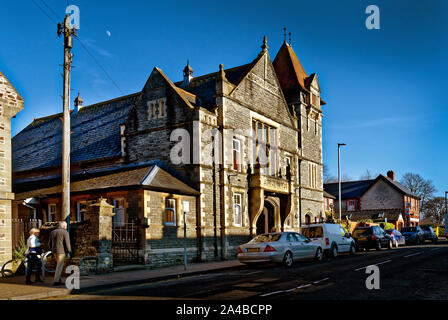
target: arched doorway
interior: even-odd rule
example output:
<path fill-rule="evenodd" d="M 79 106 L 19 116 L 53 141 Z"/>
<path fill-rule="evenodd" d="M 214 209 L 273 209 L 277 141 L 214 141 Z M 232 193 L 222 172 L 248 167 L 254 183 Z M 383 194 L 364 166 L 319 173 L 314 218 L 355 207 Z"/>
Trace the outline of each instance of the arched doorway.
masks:
<path fill-rule="evenodd" d="M 305 217 L 305 223 L 306 225 L 311 224 L 311 216 L 308 214 L 306 214 Z"/>
<path fill-rule="evenodd" d="M 256 224 L 257 232 L 256 230 L 257 235 L 270 232 L 275 225 L 275 208 L 269 202 L 265 201 L 264 203 L 264 207 L 262 211 L 257 220 Z"/>

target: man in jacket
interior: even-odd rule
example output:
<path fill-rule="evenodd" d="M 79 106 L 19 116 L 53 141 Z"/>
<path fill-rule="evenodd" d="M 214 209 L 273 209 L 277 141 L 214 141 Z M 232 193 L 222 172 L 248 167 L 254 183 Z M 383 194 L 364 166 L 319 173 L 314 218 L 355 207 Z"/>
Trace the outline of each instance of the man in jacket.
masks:
<path fill-rule="evenodd" d="M 50 233 L 49 246 L 53 254 L 57 261 L 57 265 L 56 267 L 53 285 L 62 285 L 61 277 L 64 265 L 66 254 L 71 252 L 71 248 L 69 235 L 67 231 L 67 223 L 64 221 L 59 222 L 59 227 Z"/>

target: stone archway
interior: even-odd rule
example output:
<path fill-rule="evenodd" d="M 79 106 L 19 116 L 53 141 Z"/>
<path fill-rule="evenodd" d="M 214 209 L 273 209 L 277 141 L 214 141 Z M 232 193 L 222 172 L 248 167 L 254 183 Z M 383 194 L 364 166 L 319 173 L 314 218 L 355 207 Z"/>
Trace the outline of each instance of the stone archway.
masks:
<path fill-rule="evenodd" d="M 272 231 L 274 227 L 276 230 L 277 228 L 277 209 L 275 205 L 270 201 L 265 200 L 267 201 L 264 202 L 264 206 L 260 214 L 257 219 L 256 224 L 256 234 L 268 233 Z"/>

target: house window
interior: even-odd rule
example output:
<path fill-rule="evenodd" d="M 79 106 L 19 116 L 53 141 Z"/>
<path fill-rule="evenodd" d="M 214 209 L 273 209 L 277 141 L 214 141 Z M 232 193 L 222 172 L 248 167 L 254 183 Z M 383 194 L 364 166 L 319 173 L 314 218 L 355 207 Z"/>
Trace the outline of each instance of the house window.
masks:
<path fill-rule="evenodd" d="M 285 175 L 288 171 L 288 166 L 291 174 L 292 171 L 291 164 L 291 158 L 289 157 L 285 157 L 285 166 L 286 164 L 285 171 Z"/>
<path fill-rule="evenodd" d="M 5 158 L 6 156 L 6 155 L 5 151 L 0 151 L 0 158 Z"/>
<path fill-rule="evenodd" d="M 233 139 L 233 144 L 232 148 L 233 152 L 233 169 L 237 171 L 240 171 L 241 169 L 241 144 L 239 140 L 235 139 Z"/>
<path fill-rule="evenodd" d="M 165 202 L 165 225 L 171 226 L 175 226 L 176 224 L 176 200 L 174 199 L 166 199 Z"/>
<path fill-rule="evenodd" d="M 113 220 L 114 226 L 124 226 L 125 224 L 125 216 L 124 199 L 122 198 L 117 198 L 113 199 L 114 210 L 115 216 L 114 214 Z"/>
<path fill-rule="evenodd" d="M 347 211 L 355 211 L 356 209 L 356 200 L 348 200 L 347 203 Z"/>
<path fill-rule="evenodd" d="M 56 204 L 49 204 L 48 207 L 48 222 L 55 222 L 56 220 Z"/>
<path fill-rule="evenodd" d="M 156 103 L 153 101 L 148 101 L 147 103 L 148 109 L 149 119 L 155 118 L 156 116 Z"/>
<path fill-rule="evenodd" d="M 85 217 L 85 213 L 87 212 L 87 201 L 81 201 L 77 202 L 77 222 L 84 221 Z"/>
<path fill-rule="evenodd" d="M 4 123 L 0 123 L 0 130 L 5 130 L 5 124 Z"/>
<path fill-rule="evenodd" d="M 0 137 L 0 144 L 5 144 L 5 137 L 1 136 Z"/>
<path fill-rule="evenodd" d="M 241 226 L 242 224 L 242 195 L 238 193 L 235 193 L 234 196 L 234 222 L 236 226 Z"/>

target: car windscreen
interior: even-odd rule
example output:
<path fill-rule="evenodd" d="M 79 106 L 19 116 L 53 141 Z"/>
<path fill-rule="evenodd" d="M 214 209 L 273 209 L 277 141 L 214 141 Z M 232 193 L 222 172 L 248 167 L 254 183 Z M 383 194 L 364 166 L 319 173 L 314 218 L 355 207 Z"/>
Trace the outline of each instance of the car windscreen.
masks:
<path fill-rule="evenodd" d="M 391 234 L 395 231 L 393 230 L 386 230 L 384 231 L 388 234 Z"/>
<path fill-rule="evenodd" d="M 250 243 L 258 243 L 273 242 L 277 241 L 280 239 L 281 235 L 280 233 L 275 233 L 277 234 L 264 234 L 256 236 L 256 237 L 249 242 Z"/>
<path fill-rule="evenodd" d="M 370 235 L 372 233 L 372 229 L 370 228 L 363 228 L 359 229 L 355 229 L 353 233 L 353 237 L 357 237 L 361 236 Z"/>
<path fill-rule="evenodd" d="M 417 232 L 417 228 L 415 227 L 405 227 L 401 229 L 402 234 L 404 232 Z"/>
<path fill-rule="evenodd" d="M 301 231 L 302 231 L 301 234 L 306 237 L 309 238 L 323 238 L 323 231 L 322 226 L 313 226 L 309 227 L 303 227 Z"/>

